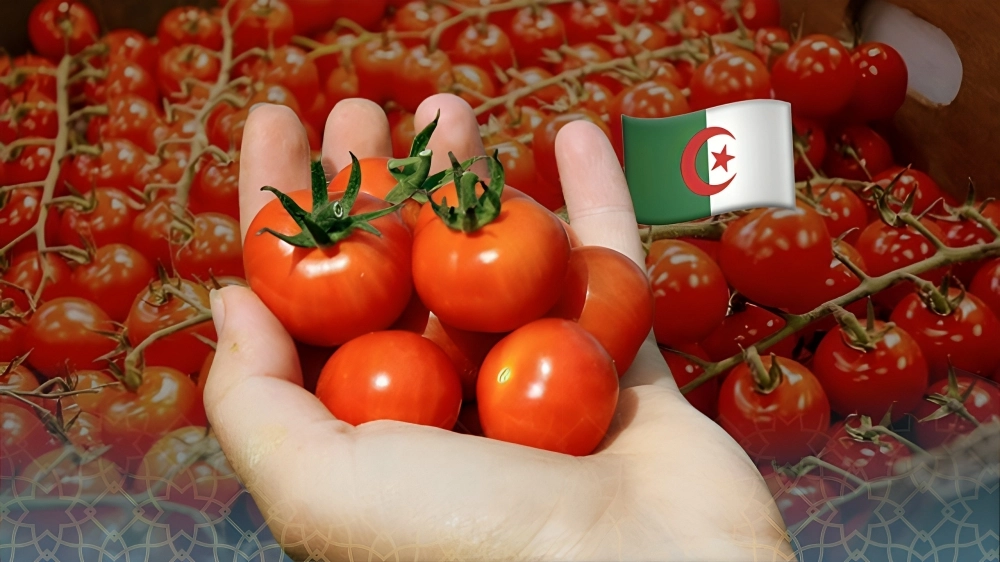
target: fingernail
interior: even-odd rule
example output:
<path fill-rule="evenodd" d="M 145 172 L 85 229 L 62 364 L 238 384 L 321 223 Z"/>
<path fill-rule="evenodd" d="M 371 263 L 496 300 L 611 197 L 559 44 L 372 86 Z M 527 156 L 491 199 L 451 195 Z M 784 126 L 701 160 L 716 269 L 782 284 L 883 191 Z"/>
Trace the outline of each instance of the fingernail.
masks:
<path fill-rule="evenodd" d="M 216 289 L 210 290 L 210 300 L 211 310 L 217 334 L 221 334 L 224 325 L 225 315 L 225 304 L 220 290 Z"/>

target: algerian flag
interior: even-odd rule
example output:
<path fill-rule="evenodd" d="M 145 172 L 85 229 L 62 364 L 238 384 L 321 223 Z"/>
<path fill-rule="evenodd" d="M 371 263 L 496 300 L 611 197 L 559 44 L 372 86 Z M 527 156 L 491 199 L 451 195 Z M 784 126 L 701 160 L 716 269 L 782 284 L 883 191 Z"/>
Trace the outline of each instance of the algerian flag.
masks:
<path fill-rule="evenodd" d="M 760 207 L 795 208 L 795 193 L 791 106 L 787 102 L 770 100 L 749 100 L 673 117 L 649 119 L 622 116 L 625 173 L 639 224 L 652 225 L 674 224 L 738 210 Z"/>

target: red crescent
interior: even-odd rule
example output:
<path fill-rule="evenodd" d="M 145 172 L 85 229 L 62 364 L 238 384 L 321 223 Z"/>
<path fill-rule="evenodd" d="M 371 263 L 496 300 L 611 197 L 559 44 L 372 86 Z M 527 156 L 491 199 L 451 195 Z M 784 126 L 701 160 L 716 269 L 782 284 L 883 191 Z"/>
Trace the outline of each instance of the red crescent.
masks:
<path fill-rule="evenodd" d="M 710 138 L 721 135 L 726 135 L 734 139 L 734 135 L 726 129 L 719 127 L 708 127 L 695 134 L 686 146 L 683 152 L 681 162 L 681 172 L 683 180 L 690 191 L 701 196 L 711 196 L 719 193 L 728 187 L 735 178 L 736 174 L 724 183 L 716 185 L 707 183 L 698 175 L 696 161 L 699 150 Z"/>

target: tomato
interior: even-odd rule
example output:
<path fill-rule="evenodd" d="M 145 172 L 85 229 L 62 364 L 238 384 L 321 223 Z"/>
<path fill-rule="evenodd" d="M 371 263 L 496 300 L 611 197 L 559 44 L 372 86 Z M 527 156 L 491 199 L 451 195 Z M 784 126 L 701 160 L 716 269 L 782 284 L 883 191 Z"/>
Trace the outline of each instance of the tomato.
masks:
<path fill-rule="evenodd" d="M 157 199 L 136 216 L 132 225 L 132 233 L 130 245 L 141 252 L 152 264 L 159 263 L 168 267 L 171 263 L 172 252 L 170 242 L 172 238 L 172 223 L 176 214 L 183 211 L 175 208 L 173 202 L 169 199 Z"/>
<path fill-rule="evenodd" d="M 446 5 L 422 0 L 414 0 L 408 2 L 395 12 L 391 25 L 397 32 L 427 32 L 453 16 L 453 12 Z M 454 43 L 455 30 L 451 29 L 442 35 L 441 42 L 445 48 L 450 48 Z M 420 38 L 408 38 L 402 40 L 406 46 L 411 47 L 423 46 L 425 41 Z"/>
<path fill-rule="evenodd" d="M 474 65 L 459 64 L 452 67 L 452 87 L 456 94 L 466 101 L 474 109 L 483 103 L 483 98 L 487 99 L 496 97 L 496 90 L 493 79 L 486 71 Z M 481 123 L 485 124 L 489 117 L 489 113 L 485 113 L 478 118 Z"/>
<path fill-rule="evenodd" d="M 188 278 L 207 280 L 212 276 L 225 276 L 230 275 L 240 277 L 244 276 L 243 259 L 239 221 L 227 215 L 212 212 L 195 215 L 193 235 L 176 250 L 174 264 L 178 275 Z"/>
<path fill-rule="evenodd" d="M 417 229 L 413 244 L 413 286 L 426 306 L 445 323 L 465 330 L 497 333 L 510 331 L 540 317 L 558 301 L 568 266 L 570 250 L 568 238 L 557 217 L 529 198 L 514 198 L 503 203 L 498 217 L 473 233 L 453 230 L 437 217 Z"/>
<path fill-rule="evenodd" d="M 389 158 L 381 157 L 370 157 L 359 160 L 361 172 L 361 186 L 360 191 L 376 198 L 384 200 L 395 186 L 399 183 L 388 169 Z M 328 187 L 329 192 L 341 192 L 346 190 L 351 172 L 351 166 L 345 166 L 331 181 Z M 416 201 L 408 200 L 403 205 L 400 215 L 406 225 L 412 228 L 420 209 L 420 205 Z M 409 156 L 409 145 L 407 145 L 405 156 Z"/>
<path fill-rule="evenodd" d="M 49 434 L 34 411 L 25 406 L 3 403 L 0 414 L 0 478 L 6 480 L 20 473 L 36 459 L 44 455 L 56 447 Z"/>
<path fill-rule="evenodd" d="M 722 237 L 719 264 L 730 285 L 751 300 L 765 305 L 783 307 L 802 297 L 799 293 L 804 282 L 815 276 L 826 274 L 833 258 L 832 241 L 822 216 L 810 207 L 800 203 L 795 209 L 768 208 L 756 210 L 729 224 Z"/>
<path fill-rule="evenodd" d="M 504 168 L 507 183 L 528 195 L 544 206 L 549 209 L 558 209 L 563 203 L 561 190 L 538 177 L 536 170 L 536 162 L 533 150 L 517 140 L 509 139 L 487 147 L 487 154 L 496 151 L 498 158 Z"/>
<path fill-rule="evenodd" d="M 501 88 L 501 93 L 505 95 L 526 86 L 532 86 L 538 82 L 554 77 L 548 70 L 535 66 L 520 69 L 516 74 L 511 74 L 512 78 Z M 555 84 L 535 90 L 530 96 L 520 98 L 517 103 L 523 107 L 531 107 L 536 108 L 542 105 L 553 104 L 566 94 L 567 90 L 563 85 Z"/>
<path fill-rule="evenodd" d="M 37 222 L 42 194 L 41 189 L 33 188 L 22 188 L 0 194 L 0 247 L 4 247 L 33 228 Z M 37 238 L 33 232 L 12 248 L 16 251 L 34 249 L 37 245 Z M 55 212 L 50 212 L 46 227 L 58 220 Z M 47 233 L 50 228 L 46 228 Z"/>
<path fill-rule="evenodd" d="M 830 143 L 824 164 L 824 170 L 832 177 L 863 181 L 869 181 L 894 165 L 890 145 L 877 133 L 865 125 L 849 125 L 833 132 L 830 136 Z"/>
<path fill-rule="evenodd" d="M 867 267 L 867 272 L 873 277 L 881 276 L 901 268 L 924 260 L 934 255 L 935 250 L 932 244 L 921 234 L 909 226 L 893 227 L 881 221 L 872 222 L 861 234 L 856 245 Z M 887 308 L 893 308 L 914 288 L 910 281 L 903 281 L 876 294 L 874 298 L 876 303 Z M 939 268 L 922 274 L 918 276 L 937 285 L 947 272 L 947 268 Z M 921 219 L 921 223 L 935 236 L 942 240 L 944 234 L 939 227 L 928 219 Z"/>
<path fill-rule="evenodd" d="M 89 154 L 77 154 L 64 163 L 60 171 L 60 177 L 62 184 L 75 190 L 80 193 L 86 193 L 97 187 L 110 187 L 126 192 L 137 186 L 136 177 L 149 162 L 150 155 L 130 141 L 123 139 L 104 140 L 100 145 L 101 153 L 95 157 Z"/>
<path fill-rule="evenodd" d="M 134 29 L 127 29 L 123 28 L 110 31 L 103 36 L 100 41 L 108 48 L 107 59 L 109 63 L 116 62 L 131 62 L 136 63 L 145 69 L 150 74 L 155 72 L 157 64 L 159 44 L 155 44 L 142 33 Z"/>
<path fill-rule="evenodd" d="M 775 49 L 775 45 L 779 43 L 790 45 L 792 42 L 790 33 L 781 27 L 773 26 L 757 28 L 754 41 L 754 53 L 770 68 L 774 60 L 780 55 L 780 51 Z"/>
<path fill-rule="evenodd" d="M 152 444 L 173 430 L 190 425 L 204 426 L 207 422 L 200 395 L 195 383 L 185 374 L 175 369 L 162 366 L 148 366 L 141 372 L 141 380 L 135 389 L 115 393 L 102 403 L 103 431 L 106 438 L 113 446 L 112 456 L 127 468 L 135 468 Z"/>
<path fill-rule="evenodd" d="M 787 101 L 793 104 L 793 112 L 803 116 L 820 118 L 833 115 L 849 102 L 854 91 L 856 79 L 849 53 L 836 38 L 825 35 L 809 35 L 794 44 L 775 61 L 772 70 L 772 83 L 776 99 Z"/>
<path fill-rule="evenodd" d="M 395 82 L 402 73 L 402 63 L 407 53 L 407 48 L 399 41 L 390 41 L 379 38 L 375 38 L 358 46 L 351 50 L 351 54 L 358 80 L 358 95 L 380 104 L 386 102 L 393 93 Z"/>
<path fill-rule="evenodd" d="M 721 325 L 699 343 L 713 361 L 720 361 L 742 353 L 743 349 L 755 344 L 785 327 L 785 321 L 776 314 L 754 305 L 747 305 L 743 308 L 735 310 L 723 319 Z M 792 357 L 797 338 L 790 336 L 785 338 L 767 350 L 768 354 L 773 353 L 781 357 Z"/>
<path fill-rule="evenodd" d="M 112 375 L 108 371 L 86 370 L 78 370 L 70 375 L 67 380 L 75 390 L 97 389 L 97 392 L 83 393 L 64 398 L 64 408 L 73 407 L 81 412 L 95 416 L 103 414 L 103 404 L 119 393 L 124 392 L 122 384 Z"/>
<path fill-rule="evenodd" d="M 611 131 L 599 115 L 584 109 L 576 109 L 562 113 L 553 114 L 545 118 L 535 130 L 532 145 L 539 175 L 548 183 L 554 187 L 559 187 L 561 183 L 556 156 L 556 138 L 561 128 L 572 121 L 585 120 L 597 125 L 611 141 Z M 565 205 L 560 187 L 557 191 L 558 199 L 553 192 L 552 197 L 540 202 L 552 211 Z"/>
<path fill-rule="evenodd" d="M 370 333 L 356 338 L 341 346 L 324 366 L 316 390 L 316 395 L 336 418 L 352 425 L 357 425 L 376 420 L 391 420 L 450 429 L 457 420 L 462 398 L 462 384 L 448 356 L 435 343 L 416 334 L 405 331 L 384 331 Z"/>
<path fill-rule="evenodd" d="M 961 248 L 979 244 L 988 244 L 996 239 L 994 235 L 975 220 L 959 217 L 941 219 L 934 221 L 944 232 L 944 241 L 947 246 L 954 248 Z M 952 265 L 952 274 L 967 286 L 972 280 L 975 275 L 983 266 L 987 260 L 971 260 Z M 995 226 L 1000 225 L 1000 204 L 995 201 L 991 201 L 980 207 L 980 214 Z"/>
<path fill-rule="evenodd" d="M 610 36 L 616 34 L 615 25 L 619 19 L 619 8 L 617 4 L 609 0 L 575 0 L 569 4 L 553 5 L 552 9 L 564 19 L 567 41 L 571 44 L 592 40 L 599 36 Z"/>
<path fill-rule="evenodd" d="M 27 54 L 11 59 L 9 65 L 4 71 L 4 78 L 9 74 L 14 74 L 13 80 L 6 92 L 11 95 L 28 92 L 34 90 L 42 93 L 53 100 L 57 98 L 57 86 L 55 74 L 56 65 L 50 60 L 31 54 Z"/>
<path fill-rule="evenodd" d="M 275 200 L 267 204 L 252 221 L 244 245 L 244 264 L 250 286 L 297 340 L 317 346 L 340 345 L 359 335 L 388 327 L 398 318 L 409 300 L 411 291 L 410 257 L 411 253 L 411 235 L 396 212 L 373 220 L 370 224 L 380 231 L 380 236 L 358 230 L 330 248 L 296 248 L 270 234 L 260 232 L 265 226 L 285 235 L 297 234 L 300 230 L 286 210 Z M 384 209 L 388 204 L 363 193 L 358 195 L 351 214 L 362 214 Z M 290 197 L 307 211 L 311 209 L 310 191 L 291 192 Z M 310 299 L 288 299 L 288 294 L 312 294 Z M 351 299 L 345 300 L 339 296 L 351 294 Z"/>
<path fill-rule="evenodd" d="M 905 62 L 899 53 L 892 47 L 884 43 L 868 42 L 857 46 L 850 58 L 857 77 L 857 84 L 846 110 L 847 114 L 860 121 L 877 121 L 890 119 L 904 103 L 907 94 L 908 80 L 908 70 Z"/>
<path fill-rule="evenodd" d="M 839 298 L 849 293 L 861 285 L 860 279 L 842 262 L 834 256 L 826 269 L 819 275 L 803 275 L 800 291 L 787 299 L 787 309 L 791 312 L 797 314 L 806 314 L 828 302 Z M 867 269 L 863 258 L 854 247 L 844 241 L 834 241 L 835 248 L 852 263 L 863 271 Z M 862 299 L 850 304 L 845 308 L 863 318 L 866 313 L 866 302 Z"/>
<path fill-rule="evenodd" d="M 188 320 L 198 315 L 197 309 L 181 298 L 166 291 L 161 280 L 148 285 L 146 290 L 135 298 L 125 322 L 129 343 L 133 346 L 138 345 L 154 333 Z M 147 367 L 169 367 L 186 373 L 197 372 L 211 348 L 195 335 L 213 341 L 217 338 L 212 321 L 205 321 L 156 340 L 144 350 L 144 362 Z M 208 290 L 203 286 L 184 279 L 172 279 L 167 282 L 186 299 L 195 303 L 206 309 L 210 308 Z"/>
<path fill-rule="evenodd" d="M 714 419 L 718 412 L 717 406 L 719 393 L 719 377 L 714 377 L 684 395 L 688 402 L 706 416 Z M 661 349 L 661 354 L 665 360 L 674 380 L 678 387 L 682 387 L 698 378 L 703 372 L 703 368 L 688 359 L 676 353 Z M 696 344 L 679 344 L 672 348 L 707 362 L 711 360 L 703 349 Z"/>
<path fill-rule="evenodd" d="M 332 27 L 341 18 L 346 18 L 366 29 L 376 31 L 389 3 L 385 0 L 370 0 L 363 2 L 341 2 L 326 0 L 285 0 L 294 16 L 295 34 L 304 35 Z"/>
<path fill-rule="evenodd" d="M 45 180 L 52 164 L 53 150 L 52 146 L 42 145 L 29 145 L 17 149 L 9 156 L 13 158 L 7 161 L 5 167 L 5 183 L 12 185 L 17 185 L 25 183 L 41 182 Z"/>
<path fill-rule="evenodd" d="M 109 316 L 94 303 L 85 299 L 70 297 L 63 297 L 47 301 L 41 305 L 28 322 L 25 338 L 25 347 L 33 350 L 28 359 L 30 365 L 48 377 L 58 376 L 74 369 L 97 369 L 107 364 L 100 357 L 113 351 L 116 346 L 114 339 L 99 332 L 114 332 L 114 327 Z"/>
<path fill-rule="evenodd" d="M 64 260 L 54 253 L 45 253 L 43 258 L 35 251 L 30 251 L 17 254 L 1 278 L 6 283 L 0 284 L 0 294 L 4 300 L 8 298 L 13 300 L 15 309 L 24 312 L 29 310 L 28 300 L 25 291 L 35 296 L 42 279 L 42 258 L 47 262 L 49 269 L 49 277 L 39 298 L 43 301 L 68 296 L 72 291 L 70 279 L 72 272 Z"/>
<path fill-rule="evenodd" d="M 510 39 L 501 27 L 489 22 L 479 22 L 470 25 L 460 32 L 455 41 L 455 46 L 447 53 L 454 64 L 471 64 L 483 69 L 490 73 L 491 79 L 495 68 L 505 70 L 514 66 L 514 54 Z"/>
<path fill-rule="evenodd" d="M 38 380 L 35 376 L 29 369 L 22 365 L 14 365 L 5 361 L 4 364 L 0 364 L 0 390 L 4 391 L 21 392 L 31 392 L 38 388 L 39 384 Z M 0 404 L 5 408 L 15 405 L 25 406 L 19 399 L 12 397 L 0 394 Z"/>
<path fill-rule="evenodd" d="M 135 204 L 126 193 L 118 189 L 99 187 L 92 192 L 92 197 L 82 205 L 67 207 L 62 215 L 59 239 L 65 244 L 79 246 L 84 239 L 97 247 L 115 243 L 126 243 L 131 236 L 132 225 L 138 212 L 131 206 Z"/>
<path fill-rule="evenodd" d="M 589 455 L 603 440 L 614 414 L 619 393 L 618 380 L 613 361 L 597 340 L 576 323 L 561 319 L 542 319 L 523 326 L 500 341 L 489 353 L 483 363 L 477 383 L 477 405 L 484 434 L 490 438 L 577 456 Z"/>
<path fill-rule="evenodd" d="M 996 316 L 1000 319 L 1000 259 L 995 259 L 984 264 L 975 276 L 969 287 L 969 291 L 976 296 L 993 311 Z"/>
<path fill-rule="evenodd" d="M 868 225 L 868 213 L 866 204 L 853 190 L 839 183 L 833 183 L 820 188 L 813 188 L 821 194 L 818 209 L 822 214 L 831 238 L 838 238 L 845 234 L 844 241 L 851 244 L 856 243 L 861 233 Z"/>
<path fill-rule="evenodd" d="M 673 2 L 669 2 L 665 0 L 619 0 L 617 4 L 619 9 L 618 17 L 619 21 L 626 25 L 640 20 L 658 22 L 665 20 L 670 13 Z"/>
<path fill-rule="evenodd" d="M 107 66 L 107 74 L 105 78 L 88 78 L 84 84 L 84 94 L 88 102 L 96 105 L 126 94 L 134 94 L 156 105 L 160 105 L 160 83 L 157 78 L 159 65 L 163 58 L 159 57 L 153 70 L 148 70 L 137 62 L 119 59 L 112 59 Z M 177 69 L 177 82 L 184 78 L 183 69 Z"/>
<path fill-rule="evenodd" d="M 534 6 L 523 8 L 517 11 L 510 22 L 509 33 L 510 40 L 519 64 L 523 67 L 539 64 L 544 55 L 544 49 L 557 50 L 565 42 L 565 26 L 562 20 L 554 11 L 547 7 Z"/>
<path fill-rule="evenodd" d="M 916 192 L 912 214 L 919 215 L 932 208 L 932 212 L 944 214 L 944 210 L 939 199 L 943 199 L 943 202 L 956 207 L 960 203 L 949 194 L 943 191 L 937 183 L 928 175 L 920 171 L 912 169 L 905 170 L 898 166 L 892 166 L 874 177 L 873 181 L 884 187 L 888 187 L 891 182 L 899 176 L 890 193 L 892 197 L 901 202 L 905 201 L 911 193 Z M 890 202 L 890 208 L 898 211 L 901 207 L 900 203 Z"/>
<path fill-rule="evenodd" d="M 74 295 L 96 303 L 114 322 L 124 322 L 131 308 L 130 296 L 140 294 L 155 277 L 155 272 L 147 260 L 136 250 L 126 245 L 114 243 L 96 249 L 90 263 L 78 266 L 73 272 L 72 278 Z"/>
<path fill-rule="evenodd" d="M 579 68 L 589 64 L 595 64 L 611 60 L 612 56 L 606 49 L 594 42 L 582 42 L 566 48 L 561 53 L 561 59 L 558 63 L 554 63 L 552 67 L 555 74 L 561 74 L 567 71 Z M 612 76 L 605 74 L 593 74 L 581 76 L 581 80 L 585 80 L 585 83 L 599 83 L 609 88 L 621 89 L 621 82 Z"/>
<path fill-rule="evenodd" d="M 147 99 L 133 94 L 128 93 L 114 97 L 108 104 L 108 115 L 92 119 L 89 124 L 87 133 L 89 142 L 93 144 L 99 144 L 102 140 L 119 138 L 129 140 L 149 153 L 156 153 L 157 146 L 149 132 L 163 125 L 157 106 Z"/>
<path fill-rule="evenodd" d="M 86 460 L 75 450 L 59 447 L 36 458 L 27 466 L 15 483 L 15 495 L 42 499 L 46 497 L 61 498 L 103 497 L 113 490 L 120 490 L 124 485 L 125 477 L 124 472 L 119 466 L 103 457 Z"/>
<path fill-rule="evenodd" d="M 84 3 L 74 0 L 43 0 L 32 8 L 28 23 L 28 32 L 32 45 L 37 53 L 53 61 L 59 61 L 65 54 L 74 55 L 96 42 L 100 34 L 98 22 L 94 14 Z"/>
<path fill-rule="evenodd" d="M 617 58 L 634 56 L 646 51 L 654 51 L 670 44 L 674 44 L 680 41 L 679 35 L 673 36 L 660 25 L 647 22 L 640 22 L 630 26 L 627 30 L 619 34 L 622 39 L 611 44 L 609 48 L 612 55 Z"/>
<path fill-rule="evenodd" d="M 696 69 L 691 79 L 689 102 L 693 111 L 751 99 L 770 99 L 771 87 L 770 75 L 765 64 L 753 54 L 747 51 L 739 50 L 720 53 L 710 58 Z"/>
<path fill-rule="evenodd" d="M 252 48 L 268 49 L 282 47 L 289 44 L 294 34 L 294 17 L 287 4 L 281 0 L 233 0 L 233 5 L 229 10 L 229 18 L 233 28 L 233 54 L 240 54 Z"/>
<path fill-rule="evenodd" d="M 609 109 L 610 127 L 613 135 L 612 141 L 620 160 L 623 160 L 623 147 L 621 119 L 623 115 L 641 118 L 654 118 L 669 117 L 690 112 L 690 106 L 680 89 L 674 84 L 656 81 L 645 81 L 622 90 L 611 104 Z"/>
<path fill-rule="evenodd" d="M 163 96 L 169 100 L 178 102 L 191 101 L 203 103 L 207 99 L 208 91 L 205 86 L 199 85 L 189 88 L 187 95 L 182 83 L 185 79 L 189 78 L 205 84 L 213 84 L 218 78 L 221 68 L 217 54 L 199 45 L 179 45 L 166 51 L 160 56 L 157 69 L 157 83 Z"/>
<path fill-rule="evenodd" d="M 427 46 L 421 45 L 415 47 L 409 51 L 400 64 L 401 75 L 396 79 L 394 89 L 395 99 L 406 111 L 415 112 L 422 101 L 432 95 L 450 90 L 455 80 L 452 74 L 452 65 L 446 53 L 441 50 L 429 51 Z"/>
<path fill-rule="evenodd" d="M 897 462 L 910 456 L 909 450 L 900 442 L 892 437 L 884 435 L 872 435 L 871 438 L 856 439 L 847 432 L 845 427 L 857 428 L 858 424 L 850 419 L 845 422 L 838 422 L 829 429 L 830 439 L 819 457 L 823 460 L 858 477 L 863 480 L 869 482 L 884 478 L 890 478 L 895 475 L 894 468 Z"/>
<path fill-rule="evenodd" d="M 24 346 L 23 342 L 26 329 L 24 322 L 20 319 L 5 317 L 0 317 L 0 362 L 9 362 L 20 356 L 24 353 Z"/>
<path fill-rule="evenodd" d="M 867 350 L 859 345 L 838 326 L 833 329 L 823 338 L 813 358 L 814 372 L 826 391 L 833 411 L 840 415 L 861 414 L 880 421 L 891 408 L 894 420 L 900 419 L 920 403 L 928 380 L 928 365 L 919 343 L 904 327 L 891 327 L 879 337 L 873 337 L 873 348 Z M 881 332 L 888 327 L 882 321 L 875 321 L 874 332 Z"/>
<path fill-rule="evenodd" d="M 296 98 L 301 107 L 310 107 L 315 100 L 319 89 L 319 71 L 314 61 L 307 57 L 306 52 L 296 46 L 287 45 L 275 49 L 264 57 L 258 58 L 251 64 L 246 74 L 254 80 L 268 84 L 280 85 L 288 89 Z"/>
<path fill-rule="evenodd" d="M 603 122 L 606 124 L 610 121 L 609 115 L 611 103 L 614 98 L 614 94 L 611 89 L 599 83 L 591 81 L 587 81 L 582 84 L 583 92 L 579 100 L 579 105 L 581 109 L 588 110 L 600 116 Z"/>
<path fill-rule="evenodd" d="M 913 416 L 918 420 L 914 427 L 917 442 L 922 447 L 929 450 L 945 445 L 962 436 L 973 432 L 978 425 L 1000 422 L 1000 388 L 986 381 L 971 377 L 958 376 L 953 387 L 947 379 L 935 382 L 928 388 L 926 394 L 937 401 L 923 400 L 913 411 Z M 963 410 L 979 423 L 973 424 L 958 413 Z M 941 403 L 942 400 L 954 399 L 955 404 Z M 969 395 L 963 401 L 962 396 L 974 385 Z M 924 420 L 942 413 L 945 415 L 936 419 Z"/>
<path fill-rule="evenodd" d="M 9 144 L 20 138 L 25 138 L 29 137 L 55 139 L 59 131 L 58 117 L 55 103 L 41 92 L 31 91 L 23 94 L 5 99 L 0 103 L 0 143 Z"/>
<path fill-rule="evenodd" d="M 179 6 L 167 12 L 160 20 L 156 35 L 159 42 L 159 48 L 164 51 L 179 45 L 196 44 L 214 51 L 221 51 L 223 46 L 223 38 L 221 22 L 206 10 L 192 6 Z"/>
<path fill-rule="evenodd" d="M 208 515 L 231 503 L 241 491 L 239 479 L 223 453 L 214 434 L 206 427 L 192 425 L 176 429 L 166 434 L 154 443 L 144 457 L 132 480 L 132 490 L 139 495 L 149 492 L 151 497 L 190 507 Z"/>
<path fill-rule="evenodd" d="M 951 287 L 948 292 L 947 297 L 950 303 L 946 305 L 950 310 L 941 311 L 933 308 L 917 294 L 909 294 L 893 310 L 890 320 L 911 334 L 919 345 L 927 359 L 931 382 L 945 378 L 950 364 L 957 368 L 988 378 L 1000 364 L 1000 320 L 978 297 L 959 288 Z"/>
<path fill-rule="evenodd" d="M 738 9 L 738 13 L 745 27 L 749 30 L 754 31 L 764 28 L 776 28 L 781 25 L 781 8 L 779 0 L 743 0 Z"/>
<path fill-rule="evenodd" d="M 707 254 L 689 243 L 677 240 L 663 242 L 661 255 L 655 264 L 648 268 L 648 277 L 655 301 L 655 312 L 653 326 L 657 341 L 664 344 L 681 344 L 698 342 L 719 326 L 726 314 L 729 300 L 729 290 L 721 270 Z"/>
<path fill-rule="evenodd" d="M 450 182 L 431 193 L 430 198 L 439 204 L 444 204 L 445 200 L 450 205 L 456 204 L 458 200 L 457 193 L 454 182 Z M 412 229 L 415 233 L 421 231 L 427 224 L 439 220 L 430 205 L 424 204 L 421 209 Z M 500 197 L 501 203 L 517 198 L 527 198 L 525 194 L 506 184 Z M 483 193 L 482 187 L 476 186 L 476 196 L 481 197 Z"/>
<path fill-rule="evenodd" d="M 475 400 L 476 394 L 476 383 L 480 368 L 487 354 L 504 335 L 465 331 L 442 323 L 436 316 L 430 315 L 426 318 L 423 326 L 414 326 L 421 329 L 417 333 L 422 332 L 422 336 L 437 345 L 447 356 L 455 370 L 461 383 L 462 395 L 462 400 Z M 414 301 L 419 303 L 419 299 L 415 297 Z M 423 309 L 426 316 L 427 311 Z"/>
<path fill-rule="evenodd" d="M 201 166 L 192 184 L 190 193 L 189 208 L 194 213 L 204 213 L 209 212 L 225 214 L 239 221 L 239 191 L 238 187 L 239 167 L 239 161 L 234 159 L 228 163 L 222 164 L 214 160 L 206 160 Z"/>
<path fill-rule="evenodd" d="M 778 358 L 780 374 L 771 391 L 761 390 L 746 362 L 736 366 L 722 383 L 719 398 L 719 423 L 744 449 L 754 461 L 773 460 L 779 463 L 793 463 L 808 455 L 818 452 L 830 420 L 830 404 L 821 384 L 812 372 L 791 359 Z M 772 357 L 760 357 L 765 370 L 772 368 Z"/>

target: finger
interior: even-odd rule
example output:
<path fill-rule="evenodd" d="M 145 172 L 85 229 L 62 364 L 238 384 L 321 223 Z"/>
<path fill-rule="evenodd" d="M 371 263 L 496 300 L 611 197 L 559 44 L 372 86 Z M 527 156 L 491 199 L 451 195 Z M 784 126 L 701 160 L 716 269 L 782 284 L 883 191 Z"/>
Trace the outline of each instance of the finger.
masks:
<path fill-rule="evenodd" d="M 452 94 L 437 94 L 424 100 L 417 109 L 414 119 L 415 130 L 419 132 L 432 122 L 440 110 L 440 119 L 427 147 L 433 151 L 432 166 L 432 173 L 449 168 L 451 164 L 447 153 L 452 152 L 460 162 L 476 156 L 485 156 L 485 151 L 476 117 L 470 105 L 462 99 Z M 471 169 L 481 177 L 488 177 L 488 168 L 485 162 L 480 161 Z"/>
<path fill-rule="evenodd" d="M 343 100 L 334 107 L 327 119 L 322 150 L 322 163 L 327 174 L 330 178 L 351 163 L 350 152 L 360 159 L 371 157 L 392 157 L 392 149 L 390 128 L 386 115 L 380 106 L 366 99 L 355 98 Z"/>
<path fill-rule="evenodd" d="M 644 257 L 633 207 L 623 171 L 610 142 L 600 128 L 586 121 L 575 121 L 565 125 L 558 134 L 556 140 L 556 152 L 558 167 L 570 222 L 583 244 L 602 246 L 617 250 L 644 268 Z"/>
<path fill-rule="evenodd" d="M 231 286 L 212 292 L 212 310 L 219 337 L 216 352 L 204 391 L 204 401 L 209 420 L 215 430 L 226 453 L 242 477 L 252 473 L 258 457 L 299 428 L 318 421 L 334 421 L 332 416 L 317 398 L 302 387 L 302 374 L 293 340 L 277 319 L 251 290 L 242 287 Z"/>
<path fill-rule="evenodd" d="M 310 188 L 310 149 L 306 132 L 295 113 L 287 107 L 269 104 L 260 104 L 252 108 L 246 121 L 240 154 L 239 193 L 241 230 L 244 238 L 251 222 L 261 208 L 275 198 L 273 194 L 261 191 L 262 186 L 271 186 L 283 192 L 288 192 Z"/>

